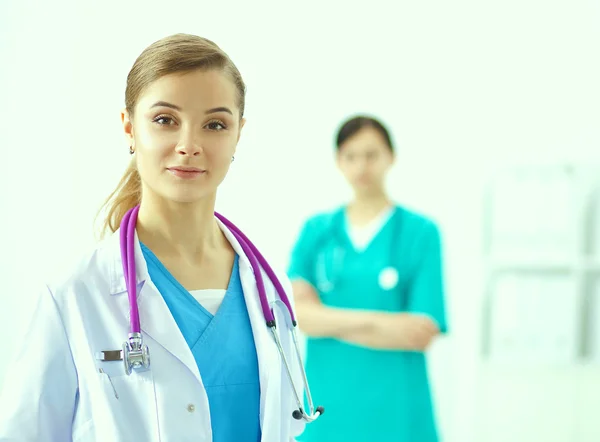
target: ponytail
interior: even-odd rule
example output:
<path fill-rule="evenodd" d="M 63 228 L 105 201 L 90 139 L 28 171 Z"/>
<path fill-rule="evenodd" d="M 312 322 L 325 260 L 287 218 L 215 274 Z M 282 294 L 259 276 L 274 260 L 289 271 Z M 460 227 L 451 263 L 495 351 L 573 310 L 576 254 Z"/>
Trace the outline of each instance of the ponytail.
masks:
<path fill-rule="evenodd" d="M 120 224 L 127 211 L 139 204 L 141 200 L 141 180 L 134 161 L 132 161 L 115 189 L 105 201 L 99 212 L 105 211 L 106 215 L 104 219 L 100 233 L 101 238 L 108 232 L 113 233 L 120 228 Z"/>

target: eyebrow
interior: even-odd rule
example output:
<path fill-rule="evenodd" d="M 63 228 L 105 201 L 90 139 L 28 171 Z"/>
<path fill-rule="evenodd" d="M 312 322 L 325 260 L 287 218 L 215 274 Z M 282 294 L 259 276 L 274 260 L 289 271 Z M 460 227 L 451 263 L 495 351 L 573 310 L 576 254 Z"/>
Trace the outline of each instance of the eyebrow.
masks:
<path fill-rule="evenodd" d="M 232 115 L 233 115 L 233 113 L 229 108 L 225 107 L 218 107 L 207 110 L 205 113 L 208 114 L 222 112 L 228 113 Z"/>
<path fill-rule="evenodd" d="M 151 108 L 158 107 L 166 107 L 171 108 L 176 110 L 181 111 L 181 107 L 178 106 L 174 104 L 163 101 L 158 101 L 151 106 Z"/>
<path fill-rule="evenodd" d="M 180 111 L 182 110 L 181 107 L 171 103 L 163 101 L 158 101 L 151 106 L 151 108 L 158 107 L 166 107 L 174 109 Z M 204 113 L 208 114 L 222 112 L 228 113 L 232 115 L 233 115 L 233 113 L 229 108 L 225 107 L 217 107 L 215 108 L 209 109 Z"/>

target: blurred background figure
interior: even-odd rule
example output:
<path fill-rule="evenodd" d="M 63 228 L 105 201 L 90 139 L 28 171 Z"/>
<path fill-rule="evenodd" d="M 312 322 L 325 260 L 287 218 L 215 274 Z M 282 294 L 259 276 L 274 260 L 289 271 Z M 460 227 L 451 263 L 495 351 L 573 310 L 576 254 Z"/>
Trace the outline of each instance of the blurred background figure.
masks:
<path fill-rule="evenodd" d="M 353 200 L 335 210 L 311 216 L 306 222 L 293 249 L 289 270 L 294 290 L 301 329 L 307 335 L 306 362 L 313 396 L 326 406 L 326 416 L 306 430 L 299 440 L 310 442 L 397 441 L 436 442 L 438 438 L 428 377 L 425 353 L 434 336 L 447 331 L 443 282 L 440 234 L 435 223 L 426 217 L 394 203 L 385 190 L 385 177 L 395 161 L 394 147 L 388 130 L 376 119 L 366 116 L 357 116 L 345 122 L 338 131 L 336 143 L 337 166 L 353 190 Z"/>
<path fill-rule="evenodd" d="M 585 176 L 600 178 L 600 64 L 595 56 L 600 38 L 600 2 L 588 0 L 481 2 L 462 0 L 450 2 L 393 2 L 386 0 L 364 2 L 290 2 L 234 0 L 218 10 L 190 0 L 167 5 L 153 1 L 136 2 L 26 1 L 0 1 L 0 48 L 4 130 L 0 131 L 3 168 L 0 178 L 0 262 L 3 285 L 0 298 L 0 386 L 13 381 L 7 374 L 8 359 L 19 349 L 16 338 L 31 310 L 40 283 L 67 269 L 98 240 L 90 221 L 129 165 L 130 156 L 123 154 L 121 123 L 114 112 L 122 106 L 124 81 L 137 54 L 151 41 L 179 32 L 199 34 L 218 42 L 237 64 L 248 87 L 247 120 L 230 172 L 219 188 L 216 210 L 233 218 L 266 256 L 286 267 L 299 231 L 309 215 L 324 212 L 352 199 L 352 189 L 338 171 L 331 143 L 336 128 L 354 108 L 379 116 L 396 138 L 396 162 L 386 180 L 388 198 L 435 220 L 443 238 L 444 284 L 450 333 L 435 338 L 427 351 L 427 366 L 438 431 L 441 442 L 600 442 L 600 218 L 600 196 Z M 359 402 L 341 426 L 353 424 L 373 405 Z M 332 418 L 333 409 L 315 393 L 314 401 L 327 407 L 322 422 Z M 271 165 L 262 174 L 256 171 L 261 164 Z"/>

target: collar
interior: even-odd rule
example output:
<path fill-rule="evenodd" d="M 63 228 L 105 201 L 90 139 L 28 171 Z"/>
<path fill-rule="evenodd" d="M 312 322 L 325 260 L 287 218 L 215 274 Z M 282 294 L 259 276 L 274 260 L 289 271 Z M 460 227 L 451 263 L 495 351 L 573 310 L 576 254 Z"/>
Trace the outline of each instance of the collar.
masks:
<path fill-rule="evenodd" d="M 127 292 L 121 256 L 120 239 L 120 228 L 108 238 L 106 246 L 111 257 L 110 261 L 111 265 L 110 273 L 110 295 L 119 295 Z M 136 270 L 136 283 L 138 286 L 150 278 L 146 262 L 142 252 L 137 232 L 135 230 L 134 249 L 134 254 Z M 253 272 L 250 262 L 234 235 L 220 220 L 215 217 L 219 227 L 229 242 L 239 258 L 240 269 L 244 268 L 249 269 Z"/>

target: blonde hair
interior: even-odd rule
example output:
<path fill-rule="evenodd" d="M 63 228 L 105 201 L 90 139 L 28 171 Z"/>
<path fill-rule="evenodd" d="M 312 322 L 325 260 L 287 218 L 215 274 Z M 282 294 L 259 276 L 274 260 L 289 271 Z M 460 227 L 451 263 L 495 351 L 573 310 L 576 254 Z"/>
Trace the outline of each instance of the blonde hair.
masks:
<path fill-rule="evenodd" d="M 187 72 L 199 69 L 207 70 L 214 69 L 219 69 L 228 74 L 231 78 L 238 91 L 238 104 L 241 118 L 244 113 L 246 88 L 240 72 L 225 52 L 218 47 L 214 42 L 198 36 L 186 34 L 176 34 L 154 42 L 139 55 L 128 74 L 125 95 L 126 109 L 132 119 L 136 104 L 146 88 L 155 81 L 166 75 Z M 141 202 L 141 179 L 133 159 L 115 189 L 106 200 L 99 211 L 106 213 L 101 230 L 101 236 L 108 231 L 115 232 L 119 228 L 121 221 L 126 213 Z"/>

